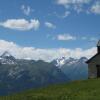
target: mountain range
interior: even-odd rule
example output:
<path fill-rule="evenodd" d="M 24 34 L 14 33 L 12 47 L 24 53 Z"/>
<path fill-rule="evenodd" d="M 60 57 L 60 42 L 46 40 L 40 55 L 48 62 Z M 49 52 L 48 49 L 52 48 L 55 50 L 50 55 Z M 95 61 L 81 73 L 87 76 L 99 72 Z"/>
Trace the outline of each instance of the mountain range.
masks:
<path fill-rule="evenodd" d="M 17 59 L 12 56 L 9 52 L 4 52 L 0 57 L 0 93 L 1 95 L 8 94 L 20 91 L 27 89 L 34 88 L 42 87 L 50 84 L 66 82 L 69 81 L 69 80 L 65 74 L 58 68 L 51 63 L 48 63 L 41 60 L 37 61 L 31 60 Z"/>
<path fill-rule="evenodd" d="M 87 79 L 88 77 L 88 67 L 86 63 L 87 60 L 89 60 L 85 57 L 83 57 L 79 59 L 71 58 L 67 59 L 64 57 L 60 57 L 62 58 L 59 58 L 55 60 L 52 61 L 53 64 L 60 69 L 61 69 L 64 74 L 66 74 L 67 78 L 68 76 L 70 80 L 74 80 Z"/>
<path fill-rule="evenodd" d="M 77 59 L 71 58 L 67 59 L 64 57 L 56 59 L 51 62 L 46 62 L 42 60 L 38 60 L 38 61 L 33 60 L 17 59 L 8 52 L 4 52 L 0 57 L 0 95 L 5 95 L 21 91 L 28 89 L 35 88 L 43 87 L 48 85 L 51 84 L 56 84 L 61 83 L 68 82 L 73 80 L 86 79 L 88 75 L 87 74 L 87 64 L 86 66 L 85 61 L 88 59 L 84 57 L 80 58 L 82 59 Z"/>

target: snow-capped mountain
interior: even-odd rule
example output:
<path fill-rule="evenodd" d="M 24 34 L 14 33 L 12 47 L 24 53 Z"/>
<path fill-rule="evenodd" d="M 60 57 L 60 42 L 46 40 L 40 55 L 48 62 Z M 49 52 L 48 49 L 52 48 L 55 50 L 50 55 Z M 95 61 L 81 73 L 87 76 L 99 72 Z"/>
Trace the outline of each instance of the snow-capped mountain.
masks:
<path fill-rule="evenodd" d="M 5 51 L 0 57 L 0 63 L 3 64 L 7 64 L 11 65 L 12 64 L 16 64 L 16 60 L 9 52 Z"/>
<path fill-rule="evenodd" d="M 60 68 L 65 64 L 67 59 L 65 57 L 61 57 L 61 58 L 56 59 L 52 61 L 53 64 L 59 68 Z"/>
<path fill-rule="evenodd" d="M 66 64 L 68 65 L 72 65 L 75 64 L 76 65 L 78 63 L 84 63 L 88 60 L 87 59 L 86 57 L 83 57 L 79 59 L 71 58 L 71 57 L 67 59 L 66 57 L 63 57 L 56 59 L 52 61 L 53 65 L 54 63 L 56 67 L 57 66 L 58 68 L 62 68 L 61 67 Z"/>

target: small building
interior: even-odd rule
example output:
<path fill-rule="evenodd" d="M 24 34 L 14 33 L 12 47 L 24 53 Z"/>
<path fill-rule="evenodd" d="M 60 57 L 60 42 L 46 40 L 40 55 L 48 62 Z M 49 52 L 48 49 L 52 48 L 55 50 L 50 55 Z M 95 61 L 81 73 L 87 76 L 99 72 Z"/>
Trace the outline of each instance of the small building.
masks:
<path fill-rule="evenodd" d="M 88 77 L 91 78 L 100 78 L 100 39 L 97 45 L 97 54 L 95 55 L 86 62 L 88 65 Z"/>

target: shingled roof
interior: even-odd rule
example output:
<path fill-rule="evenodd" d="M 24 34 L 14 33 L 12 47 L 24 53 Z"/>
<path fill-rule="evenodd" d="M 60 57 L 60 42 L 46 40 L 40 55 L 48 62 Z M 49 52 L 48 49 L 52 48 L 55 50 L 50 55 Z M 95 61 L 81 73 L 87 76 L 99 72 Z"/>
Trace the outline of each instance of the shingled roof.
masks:
<path fill-rule="evenodd" d="M 95 55 L 87 61 L 85 62 L 87 63 L 91 62 L 95 57 L 99 55 L 99 53 L 98 53 Z"/>

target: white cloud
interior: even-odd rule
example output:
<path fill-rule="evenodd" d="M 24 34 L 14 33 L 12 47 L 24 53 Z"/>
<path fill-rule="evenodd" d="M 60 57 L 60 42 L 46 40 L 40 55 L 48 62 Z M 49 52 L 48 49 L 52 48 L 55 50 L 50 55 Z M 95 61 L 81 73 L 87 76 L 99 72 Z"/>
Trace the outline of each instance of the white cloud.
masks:
<path fill-rule="evenodd" d="M 91 12 L 96 14 L 100 14 L 100 2 L 96 2 L 91 8 Z"/>
<path fill-rule="evenodd" d="M 56 12 L 52 13 L 57 17 L 63 19 L 69 16 L 71 13 L 69 10 L 67 10 L 62 14 Z"/>
<path fill-rule="evenodd" d="M 32 19 L 29 21 L 25 19 L 9 19 L 4 22 L 0 22 L 0 26 L 2 26 L 6 28 L 12 29 L 19 30 L 23 31 L 32 29 L 37 30 L 39 28 L 40 24 L 39 20 Z"/>
<path fill-rule="evenodd" d="M 89 9 L 90 5 L 90 3 L 94 0 L 56 0 L 56 4 L 64 6 L 67 10 L 67 11 L 71 11 L 69 12 L 74 11 L 78 13 L 83 12 L 87 13 L 87 9 L 91 10 Z"/>
<path fill-rule="evenodd" d="M 69 11 L 64 11 L 66 12 L 62 15 L 58 15 L 58 17 L 63 18 L 65 18 L 69 16 L 71 12 Z"/>
<path fill-rule="evenodd" d="M 79 5 L 74 5 L 73 9 L 78 13 L 85 11 L 84 10 L 82 5 L 81 4 Z"/>
<path fill-rule="evenodd" d="M 56 4 L 59 5 L 61 5 L 65 7 L 67 11 L 71 11 L 69 12 L 73 11 L 76 11 L 78 13 L 83 12 L 87 14 L 93 13 L 96 14 L 100 14 L 100 0 L 56 0 Z"/>
<path fill-rule="evenodd" d="M 31 47 L 23 47 L 16 44 L 12 42 L 9 42 L 4 40 L 0 40 L 0 56 L 3 52 L 7 51 L 9 52 L 14 56 L 19 59 L 26 59 L 41 60 L 39 59 L 44 60 L 48 62 L 52 61 L 52 60 L 63 56 L 68 58 L 71 57 L 77 58 L 84 57 L 90 58 L 92 56 L 96 53 L 96 49 L 95 47 L 85 50 L 84 50 L 80 48 L 71 49 L 63 48 L 59 48 L 53 49 L 55 48 L 49 49 L 43 49 Z"/>
<path fill-rule="evenodd" d="M 68 16 L 69 16 L 70 12 L 68 11 L 66 11 L 62 17 L 65 18 Z"/>
<path fill-rule="evenodd" d="M 86 4 L 90 2 L 92 0 L 57 0 L 57 3 L 61 5 L 74 4 Z"/>
<path fill-rule="evenodd" d="M 31 8 L 32 7 L 23 5 L 22 4 L 21 9 L 25 15 L 28 15 L 26 16 L 31 15 L 29 14 L 35 10 L 31 9 Z"/>
<path fill-rule="evenodd" d="M 49 28 L 55 29 L 57 27 L 55 25 L 50 22 L 45 22 L 45 26 Z"/>
<path fill-rule="evenodd" d="M 73 36 L 69 34 L 59 34 L 57 37 L 58 40 L 64 40 L 62 41 L 71 40 L 76 40 L 76 37 Z"/>

